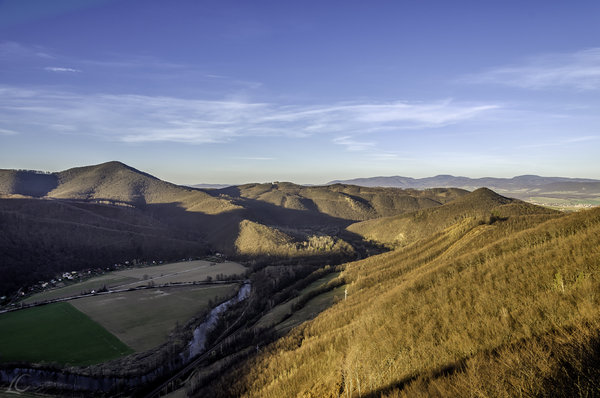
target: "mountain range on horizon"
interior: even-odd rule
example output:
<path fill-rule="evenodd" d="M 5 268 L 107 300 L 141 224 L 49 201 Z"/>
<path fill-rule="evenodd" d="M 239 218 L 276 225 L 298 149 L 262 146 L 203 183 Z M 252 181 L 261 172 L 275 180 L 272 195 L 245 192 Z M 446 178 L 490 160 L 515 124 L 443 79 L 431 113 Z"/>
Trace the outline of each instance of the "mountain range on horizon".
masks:
<path fill-rule="evenodd" d="M 382 176 L 331 181 L 326 184 L 349 184 L 368 187 L 391 187 L 407 189 L 423 189 L 449 187 L 464 189 L 471 191 L 482 187 L 486 187 L 502 194 L 522 199 L 528 199 L 532 196 L 539 196 L 569 194 L 579 196 L 593 196 L 600 195 L 600 180 L 585 178 L 551 177 L 546 177 L 535 175 L 522 175 L 509 178 L 490 177 L 472 178 L 462 176 L 444 175 L 438 175 L 433 177 L 417 178 L 398 176 Z"/>

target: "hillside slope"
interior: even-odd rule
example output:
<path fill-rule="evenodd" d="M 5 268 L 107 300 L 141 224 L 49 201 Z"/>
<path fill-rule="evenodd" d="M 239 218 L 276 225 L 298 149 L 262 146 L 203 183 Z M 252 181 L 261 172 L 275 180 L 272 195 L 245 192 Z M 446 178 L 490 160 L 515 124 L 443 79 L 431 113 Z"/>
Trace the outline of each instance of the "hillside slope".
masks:
<path fill-rule="evenodd" d="M 447 204 L 435 208 L 422 210 L 397 216 L 374 219 L 353 224 L 347 228 L 350 232 L 356 233 L 367 239 L 391 246 L 397 246 L 409 244 L 429 234 L 433 231 L 446 228 L 464 219 L 478 220 L 482 222 L 492 222 L 506 218 L 516 214 L 554 214 L 555 211 L 545 209 L 514 199 L 504 197 L 486 188 L 480 188 Z"/>
<path fill-rule="evenodd" d="M 520 207 L 504 218 L 488 224 L 467 216 L 475 209 L 468 210 L 451 225 L 433 229 L 414 242 L 394 251 L 349 264 L 342 274 L 348 290 L 348 299 L 336 304 L 225 374 L 221 380 L 195 392 L 199 395 L 269 397 L 294 396 L 562 396 L 596 396 L 599 390 L 600 356 L 598 341 L 600 321 L 600 209 L 596 209 L 565 215 Z M 488 191 L 474 194 L 497 201 Z"/>
<path fill-rule="evenodd" d="M 390 188 L 368 188 L 350 185 L 304 186 L 283 182 L 284 183 L 250 184 L 227 188 L 217 191 L 233 198 L 238 198 L 245 207 L 251 209 L 259 203 L 270 204 L 280 208 L 308 213 L 326 215 L 337 219 L 357 221 L 400 214 L 426 208 L 435 207 L 464 195 L 467 191 L 456 189 L 430 189 L 422 191 L 411 189 L 406 190 Z"/>
<path fill-rule="evenodd" d="M 148 216 L 136 209 L 120 206 L 110 206 L 92 203 L 28 199 L 0 199 L 0 252 L 1 256 L 0 267 L 0 296 L 39 280 L 47 280 L 60 271 L 77 270 L 88 267 L 103 267 L 135 258 L 158 259 L 173 259 L 206 253 L 208 249 L 200 234 L 182 230 Z"/>

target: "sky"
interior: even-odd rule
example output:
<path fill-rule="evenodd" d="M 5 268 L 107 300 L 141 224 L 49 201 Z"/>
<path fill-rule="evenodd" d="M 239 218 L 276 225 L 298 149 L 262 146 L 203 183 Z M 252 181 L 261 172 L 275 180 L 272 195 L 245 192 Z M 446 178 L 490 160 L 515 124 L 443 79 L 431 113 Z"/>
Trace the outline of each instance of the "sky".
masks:
<path fill-rule="evenodd" d="M 54 171 L 116 160 L 177 184 L 289 181 L 305 184 L 321 184 L 336 179 L 394 175 L 422 177 L 447 174 L 475 177 L 509 177 L 526 174 L 600 179 L 600 1 L 375 1 L 89 0 L 0 0 L 0 168 Z"/>

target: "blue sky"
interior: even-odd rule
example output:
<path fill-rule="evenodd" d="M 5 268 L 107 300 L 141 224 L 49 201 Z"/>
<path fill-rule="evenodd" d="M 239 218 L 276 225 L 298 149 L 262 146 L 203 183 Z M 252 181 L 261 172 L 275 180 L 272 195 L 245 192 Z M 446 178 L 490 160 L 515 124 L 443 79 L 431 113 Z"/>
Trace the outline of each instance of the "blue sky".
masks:
<path fill-rule="evenodd" d="M 333 179 L 390 175 L 424 177 L 439 174 L 508 177 L 523 174 L 600 178 L 600 3 L 596 1 L 312 1 L 0 0 L 0 168 L 18 168 L 54 171 L 116 159 L 175 183 L 237 183 L 282 180 L 300 183 L 323 183 Z"/>

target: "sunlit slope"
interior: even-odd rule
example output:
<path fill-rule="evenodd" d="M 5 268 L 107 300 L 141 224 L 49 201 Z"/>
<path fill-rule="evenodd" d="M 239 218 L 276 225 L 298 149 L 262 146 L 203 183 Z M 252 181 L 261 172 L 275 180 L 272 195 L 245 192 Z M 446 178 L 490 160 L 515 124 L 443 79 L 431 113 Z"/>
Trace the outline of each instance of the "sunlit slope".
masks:
<path fill-rule="evenodd" d="M 369 220 L 353 224 L 346 229 L 360 235 L 367 239 L 394 246 L 400 246 L 408 244 L 427 236 L 433 232 L 441 230 L 464 220 L 477 220 L 488 223 L 502 220 L 514 215 L 529 215 L 538 216 L 556 214 L 555 212 L 514 199 L 504 197 L 486 188 L 480 188 L 453 201 L 438 207 L 404 214 L 397 216 Z"/>
<path fill-rule="evenodd" d="M 110 162 L 102 164 L 71 169 L 58 173 L 58 186 L 48 193 L 48 197 L 87 200 L 106 200 L 127 203 L 139 206 L 148 204 L 179 203 L 188 211 L 198 211 L 209 214 L 214 214 L 238 208 L 229 201 L 214 197 L 202 191 L 172 184 L 118 162 Z"/>
<path fill-rule="evenodd" d="M 355 252 L 351 245 L 341 239 L 325 235 L 315 235 L 309 236 L 302 240 L 296 239 L 280 230 L 247 220 L 245 220 L 240 223 L 238 236 L 235 242 L 235 247 L 238 254 L 249 256 L 256 256 L 267 255 L 283 257 L 308 256 L 331 254 L 337 254 L 348 255 Z"/>
<path fill-rule="evenodd" d="M 589 343 L 599 333 L 600 305 L 600 209 L 565 215 L 529 215 L 525 213 L 508 215 L 506 219 L 487 223 L 465 216 L 455 223 L 420 240 L 391 252 L 349 264 L 343 275 L 348 283 L 348 299 L 337 304 L 268 347 L 204 392 L 212 394 L 270 397 L 291 396 L 355 396 L 381 393 L 398 395 L 410 386 L 409 395 L 480 396 L 552 395 L 560 392 L 562 387 L 580 385 L 583 392 L 594 388 L 594 376 L 599 374 L 597 366 L 581 372 L 583 357 L 571 368 L 564 368 L 564 358 L 598 354 Z M 558 391 L 552 380 L 561 378 Z M 451 379 L 443 376 L 454 371 Z"/>

